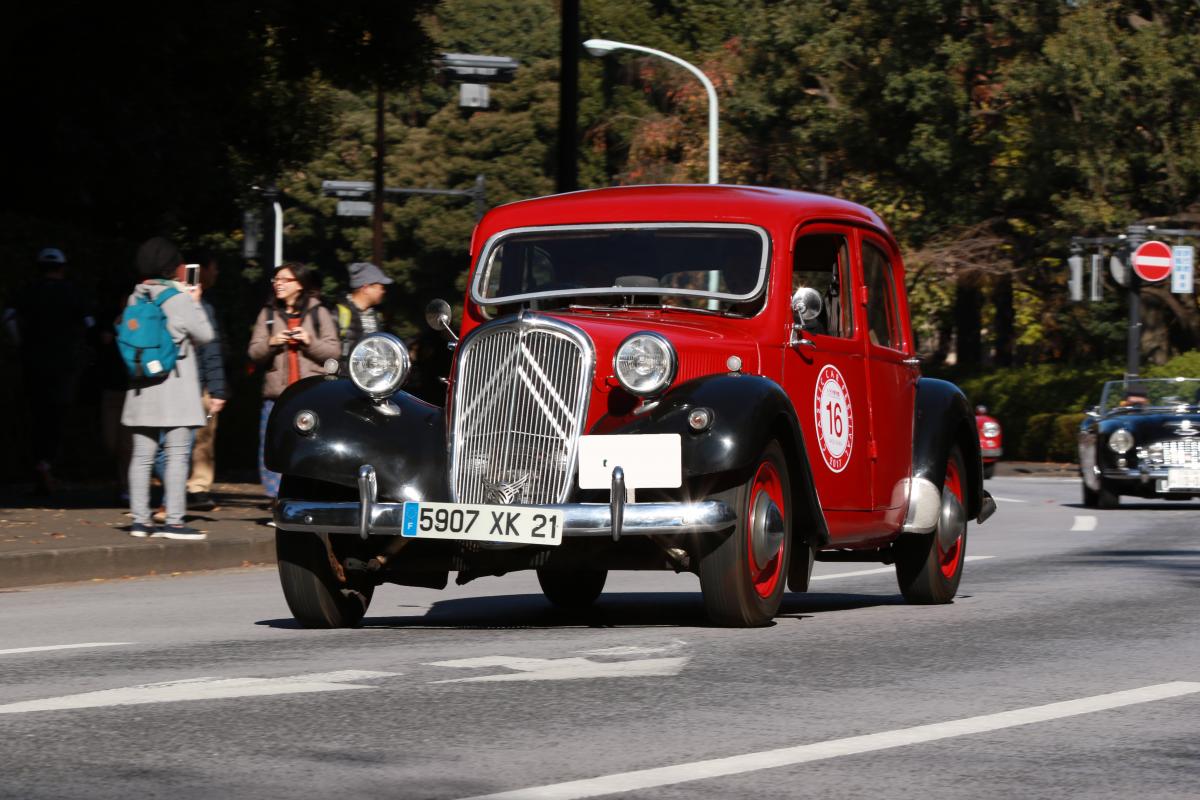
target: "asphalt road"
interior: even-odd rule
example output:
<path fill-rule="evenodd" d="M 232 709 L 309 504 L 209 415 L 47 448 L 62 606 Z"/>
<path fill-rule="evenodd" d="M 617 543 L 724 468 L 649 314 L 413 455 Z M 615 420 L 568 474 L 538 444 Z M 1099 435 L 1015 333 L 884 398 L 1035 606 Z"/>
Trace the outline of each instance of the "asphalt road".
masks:
<path fill-rule="evenodd" d="M 461 798 L 507 792 L 506 797 L 820 797 L 825 798 L 1196 797 L 1200 774 L 1200 503 L 1124 502 L 1118 511 L 1079 508 L 1077 481 L 1001 477 L 987 484 L 1001 507 L 991 522 L 971 528 L 962 593 L 951 606 L 914 607 L 900 601 L 892 572 L 870 564 L 818 564 L 813 593 L 787 596 L 782 615 L 768 629 L 730 630 L 705 626 L 695 577 L 655 573 L 614 575 L 596 608 L 582 619 L 549 610 L 531 573 L 488 579 L 440 592 L 387 586 L 377 592 L 364 630 L 298 630 L 287 614 L 273 570 L 259 569 L 22 589 L 0 593 L 0 798 L 235 797 Z"/>

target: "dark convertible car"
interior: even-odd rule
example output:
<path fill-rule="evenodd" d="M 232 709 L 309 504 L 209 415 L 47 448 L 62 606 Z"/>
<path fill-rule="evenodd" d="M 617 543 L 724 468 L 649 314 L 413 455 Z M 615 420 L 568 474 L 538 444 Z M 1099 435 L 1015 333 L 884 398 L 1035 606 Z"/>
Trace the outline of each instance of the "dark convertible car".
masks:
<path fill-rule="evenodd" d="M 1121 495 L 1184 500 L 1200 496 L 1200 379 L 1171 378 L 1112 381 L 1105 383 L 1100 405 L 1088 413 L 1082 424 L 1079 437 L 1079 455 L 1084 504 L 1090 507 L 1115 508 Z"/>

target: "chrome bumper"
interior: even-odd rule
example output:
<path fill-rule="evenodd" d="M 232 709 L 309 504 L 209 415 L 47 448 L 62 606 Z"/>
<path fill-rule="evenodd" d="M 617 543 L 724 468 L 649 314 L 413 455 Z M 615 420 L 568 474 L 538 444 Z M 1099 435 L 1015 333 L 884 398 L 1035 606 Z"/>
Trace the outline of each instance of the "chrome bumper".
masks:
<path fill-rule="evenodd" d="M 999 458 L 1003 456 L 1003 448 L 981 448 L 981 457 L 985 459 L 990 458 Z"/>
<path fill-rule="evenodd" d="M 736 514 L 725 502 L 708 500 L 694 503 L 637 503 L 624 505 L 620 528 L 621 536 L 718 531 L 727 528 L 736 521 Z M 364 517 L 363 506 L 358 502 L 317 502 L 280 498 L 275 515 L 276 529 L 284 531 L 310 531 L 315 532 L 361 534 L 360 520 Z M 538 505 L 537 507 L 564 512 L 564 537 L 600 537 L 613 535 L 610 504 L 582 504 Z M 377 502 L 371 505 L 367 514 L 367 534 L 401 536 L 404 503 Z"/>
<path fill-rule="evenodd" d="M 611 536 L 615 541 L 624 535 L 645 535 L 714 532 L 726 529 L 736 521 L 736 512 L 724 501 L 708 500 L 690 503 L 624 503 L 623 472 L 618 467 L 614 472 L 612 502 L 544 505 L 535 507 L 562 512 L 564 516 L 563 538 Z M 380 502 L 376 499 L 377 483 L 374 469 L 364 464 L 359 473 L 359 501 L 326 502 L 280 498 L 276 504 L 275 523 L 277 530 L 357 534 L 364 538 L 371 534 L 395 536 L 402 535 L 405 502 Z"/>

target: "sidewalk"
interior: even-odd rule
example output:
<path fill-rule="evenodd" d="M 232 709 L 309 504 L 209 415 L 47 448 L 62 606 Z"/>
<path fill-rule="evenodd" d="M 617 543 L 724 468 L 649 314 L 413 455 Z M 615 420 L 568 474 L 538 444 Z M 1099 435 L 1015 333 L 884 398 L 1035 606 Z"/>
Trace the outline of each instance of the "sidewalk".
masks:
<path fill-rule="evenodd" d="M 197 542 L 132 538 L 124 529 L 132 522 L 125 514 L 126 508 L 113 505 L 104 491 L 82 486 L 47 498 L 22 497 L 7 487 L 0 497 L 0 589 L 51 583 L 171 573 L 275 563 L 274 529 L 265 524 L 269 517 L 259 485 L 218 483 L 212 491 L 218 510 L 188 513 L 189 524 L 208 533 L 207 540 Z"/>
<path fill-rule="evenodd" d="M 207 541 L 183 542 L 160 539 L 134 539 L 123 529 L 131 523 L 123 508 L 106 503 L 102 492 L 81 488 L 50 499 L 44 504 L 6 492 L 0 495 L 0 589 L 52 583 L 173 573 L 275 563 L 274 529 L 265 524 L 269 518 L 261 488 L 256 484 L 216 483 L 212 493 L 219 506 L 215 511 L 189 513 L 188 523 L 208 533 Z M 1005 477 L 1078 477 L 1078 467 L 1073 464 L 1000 461 L 995 475 Z M 56 502 L 70 507 L 49 507 Z"/>

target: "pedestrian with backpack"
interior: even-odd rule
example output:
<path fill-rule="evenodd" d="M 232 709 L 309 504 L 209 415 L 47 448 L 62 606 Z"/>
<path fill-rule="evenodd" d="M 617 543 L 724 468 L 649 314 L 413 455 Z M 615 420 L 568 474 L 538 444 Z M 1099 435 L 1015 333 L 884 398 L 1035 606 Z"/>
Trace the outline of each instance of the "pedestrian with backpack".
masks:
<path fill-rule="evenodd" d="M 184 266 L 178 248 L 166 238 L 155 237 L 140 245 L 136 259 L 137 270 L 144 278 L 129 297 L 117 331 L 117 346 L 130 378 L 120 422 L 132 431 L 132 452 L 129 470 L 130 505 L 133 518 L 130 534 L 136 537 L 154 536 L 175 539 L 204 539 L 207 535 L 184 524 L 189 453 L 194 429 L 204 427 L 207 418 L 202 404 L 196 349 L 213 340 L 213 329 L 200 303 L 202 288 L 183 284 Z M 157 531 L 153 525 L 150 503 L 150 479 L 161 436 L 166 459 L 163 481 L 167 523 Z"/>
<path fill-rule="evenodd" d="M 338 358 L 340 351 L 337 326 L 329 310 L 324 305 L 316 288 L 315 271 L 308 264 L 289 262 L 275 268 L 272 283 L 272 294 L 258 315 L 248 347 L 248 356 L 264 373 L 262 392 L 263 400 L 259 432 L 259 468 L 261 481 L 267 496 L 273 500 L 278 496 L 280 475 L 266 468 L 263 457 L 267 422 L 276 399 L 290 385 L 304 378 L 324 374 L 324 361 Z"/>

